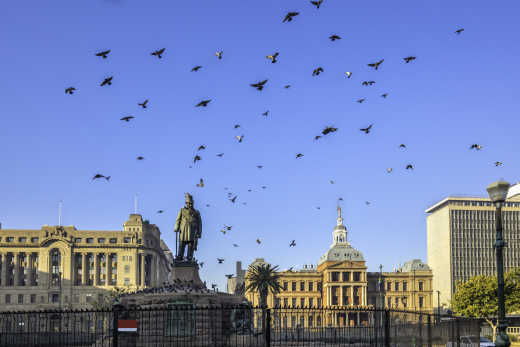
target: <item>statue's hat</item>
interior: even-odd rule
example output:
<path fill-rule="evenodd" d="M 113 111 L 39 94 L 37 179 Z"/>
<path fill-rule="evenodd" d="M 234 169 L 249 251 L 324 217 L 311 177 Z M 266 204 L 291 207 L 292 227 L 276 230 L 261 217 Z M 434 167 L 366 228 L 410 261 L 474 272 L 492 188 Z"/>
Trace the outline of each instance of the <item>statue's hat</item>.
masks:
<path fill-rule="evenodd" d="M 193 203 L 193 198 L 189 193 L 185 193 L 185 196 L 186 202 L 190 202 Z"/>

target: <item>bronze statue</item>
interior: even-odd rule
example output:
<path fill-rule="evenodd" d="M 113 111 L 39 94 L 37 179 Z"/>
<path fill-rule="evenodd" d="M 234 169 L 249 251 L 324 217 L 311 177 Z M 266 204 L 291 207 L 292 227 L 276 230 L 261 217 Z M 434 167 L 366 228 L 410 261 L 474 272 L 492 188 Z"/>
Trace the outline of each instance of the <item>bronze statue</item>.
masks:
<path fill-rule="evenodd" d="M 188 261 L 192 261 L 194 252 L 197 248 L 197 240 L 201 237 L 202 227 L 201 217 L 199 211 L 193 208 L 193 197 L 188 193 L 185 194 L 186 204 L 179 212 L 175 224 L 174 231 L 179 242 L 178 251 L 176 259 L 179 260 L 184 260 L 184 253 L 186 245 L 188 245 L 187 256 Z"/>

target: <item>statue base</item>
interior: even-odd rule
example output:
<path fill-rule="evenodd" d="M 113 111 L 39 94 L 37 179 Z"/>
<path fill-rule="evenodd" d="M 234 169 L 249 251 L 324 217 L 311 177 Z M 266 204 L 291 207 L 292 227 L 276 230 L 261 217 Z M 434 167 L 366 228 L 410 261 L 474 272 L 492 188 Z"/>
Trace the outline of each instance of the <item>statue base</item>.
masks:
<path fill-rule="evenodd" d="M 171 272 L 173 281 L 178 280 L 192 282 L 196 284 L 204 286 L 204 285 L 199 276 L 198 268 L 198 264 L 194 261 L 179 260 L 175 260 L 173 264 Z"/>

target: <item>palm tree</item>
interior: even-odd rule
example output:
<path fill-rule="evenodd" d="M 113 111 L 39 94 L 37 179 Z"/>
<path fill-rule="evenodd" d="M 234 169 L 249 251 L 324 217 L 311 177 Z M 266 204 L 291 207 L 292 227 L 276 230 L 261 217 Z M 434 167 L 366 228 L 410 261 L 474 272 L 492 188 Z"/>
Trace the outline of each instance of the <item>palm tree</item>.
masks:
<path fill-rule="evenodd" d="M 262 329 L 265 333 L 266 323 L 266 318 L 267 298 L 270 291 L 274 295 L 281 291 L 282 287 L 278 281 L 280 277 L 277 272 L 278 266 L 271 267 L 270 264 L 261 263 L 249 267 L 247 277 L 248 283 L 246 287 L 246 292 L 258 292 L 260 297 L 260 306 L 262 309 Z"/>

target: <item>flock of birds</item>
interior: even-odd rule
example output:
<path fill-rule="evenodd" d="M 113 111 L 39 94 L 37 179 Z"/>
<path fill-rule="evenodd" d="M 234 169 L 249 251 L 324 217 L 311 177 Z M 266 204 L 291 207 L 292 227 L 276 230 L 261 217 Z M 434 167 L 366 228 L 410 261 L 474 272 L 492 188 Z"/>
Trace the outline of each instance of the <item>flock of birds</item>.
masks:
<path fill-rule="evenodd" d="M 319 135 L 314 136 L 314 141 L 317 141 L 323 137 L 337 132 L 338 128 L 331 126 L 326 126 Z M 268 85 L 269 79 L 260 80 L 249 84 L 250 86 L 260 92 Z M 201 153 L 206 149 L 206 145 L 200 145 L 197 150 L 190 168 L 202 159 Z M 367 63 L 367 66 L 378 71 L 386 61 L 383 58 Z M 295 20 L 300 13 L 293 11 L 287 13 L 282 20 L 283 23 L 289 23 Z M 273 64 L 277 63 L 281 52 L 275 52 L 266 55 L 266 59 Z M 149 53 L 158 59 L 162 59 L 167 48 L 162 48 Z M 101 81 L 99 87 L 106 87 L 111 86 L 114 76 L 108 76 Z M 110 49 L 98 52 L 94 55 L 102 59 L 108 59 L 111 53 Z M 204 99 L 194 105 L 194 107 L 202 107 L 206 108 L 210 106 L 212 99 Z M 109 181 L 111 177 L 100 173 L 96 173 L 91 180 L 102 180 Z M 363 133 L 369 136 L 373 129 L 374 125 L 373 123 L 363 128 L 358 129 Z M 317 66 L 312 71 L 312 76 L 317 77 L 324 72 L 323 66 Z M 417 57 L 413 56 L 402 57 L 404 64 L 409 64 L 416 61 Z M 229 191 L 227 198 L 232 204 L 236 203 L 238 196 Z M 120 118 L 121 122 L 129 122 L 136 118 L 135 116 L 130 114 Z M 375 85 L 377 81 L 369 80 L 361 81 L 362 86 L 370 87 Z M 324 0 L 310 1 L 311 5 L 318 9 L 323 5 Z M 73 95 L 77 90 L 75 86 L 70 86 L 65 89 L 66 94 Z M 149 99 L 145 99 L 136 104 L 143 109 L 148 107 Z M 333 34 L 328 37 L 330 41 L 335 42 L 342 39 L 340 35 Z M 483 146 L 479 144 L 472 144 L 469 149 L 478 151 L 482 150 Z M 236 142 L 241 143 L 245 140 L 245 134 L 235 136 Z M 232 226 L 225 225 L 220 231 L 224 234 L 232 230 Z M 223 60 L 223 51 L 218 51 L 214 53 L 218 60 Z M 204 179 L 201 178 L 195 187 L 202 188 L 205 186 Z M 409 162 L 403 169 L 413 171 L 415 166 Z M 354 73 L 350 71 L 345 71 L 345 77 L 350 80 Z M 302 153 L 295 153 L 295 159 L 301 160 L 305 155 Z M 190 70 L 195 73 L 204 67 L 197 65 Z M 464 28 L 459 28 L 454 33 L 459 36 L 464 30 Z M 297 241 L 293 240 L 289 243 L 289 247 L 295 247 Z M 366 98 L 361 98 L 356 101 L 360 104 L 366 101 Z M 266 110 L 261 116 L 268 117 L 270 110 Z M 390 167 L 385 170 L 388 174 L 392 173 L 394 169 Z M 380 95 L 385 99 L 390 95 L 386 92 Z M 399 148 L 404 150 L 408 147 L 404 144 L 400 144 Z M 224 258 L 217 258 L 217 262 L 222 265 Z M 141 161 L 145 159 L 143 156 L 139 156 L 135 159 Z M 502 165 L 502 162 L 498 161 L 494 163 L 497 167 Z M 256 241 L 259 246 L 262 242 L 261 238 L 257 238 Z M 241 124 L 235 124 L 233 129 L 239 129 Z M 225 153 L 219 153 L 215 156 L 222 158 Z M 282 86 L 287 89 L 292 86 L 289 84 Z M 257 165 L 257 169 L 262 169 L 264 165 Z M 158 210 L 157 213 L 161 214 L 165 210 Z M 240 247 L 235 242 L 232 247 Z M 200 261 L 199 266 L 202 267 L 204 263 Z M 170 290 L 176 290 L 174 285 Z M 333 179 L 329 183 L 334 184 Z M 369 200 L 365 204 L 370 205 Z M 267 186 L 262 186 L 263 190 Z M 209 203 L 205 205 L 209 208 Z M 246 201 L 241 203 L 245 205 Z"/>

